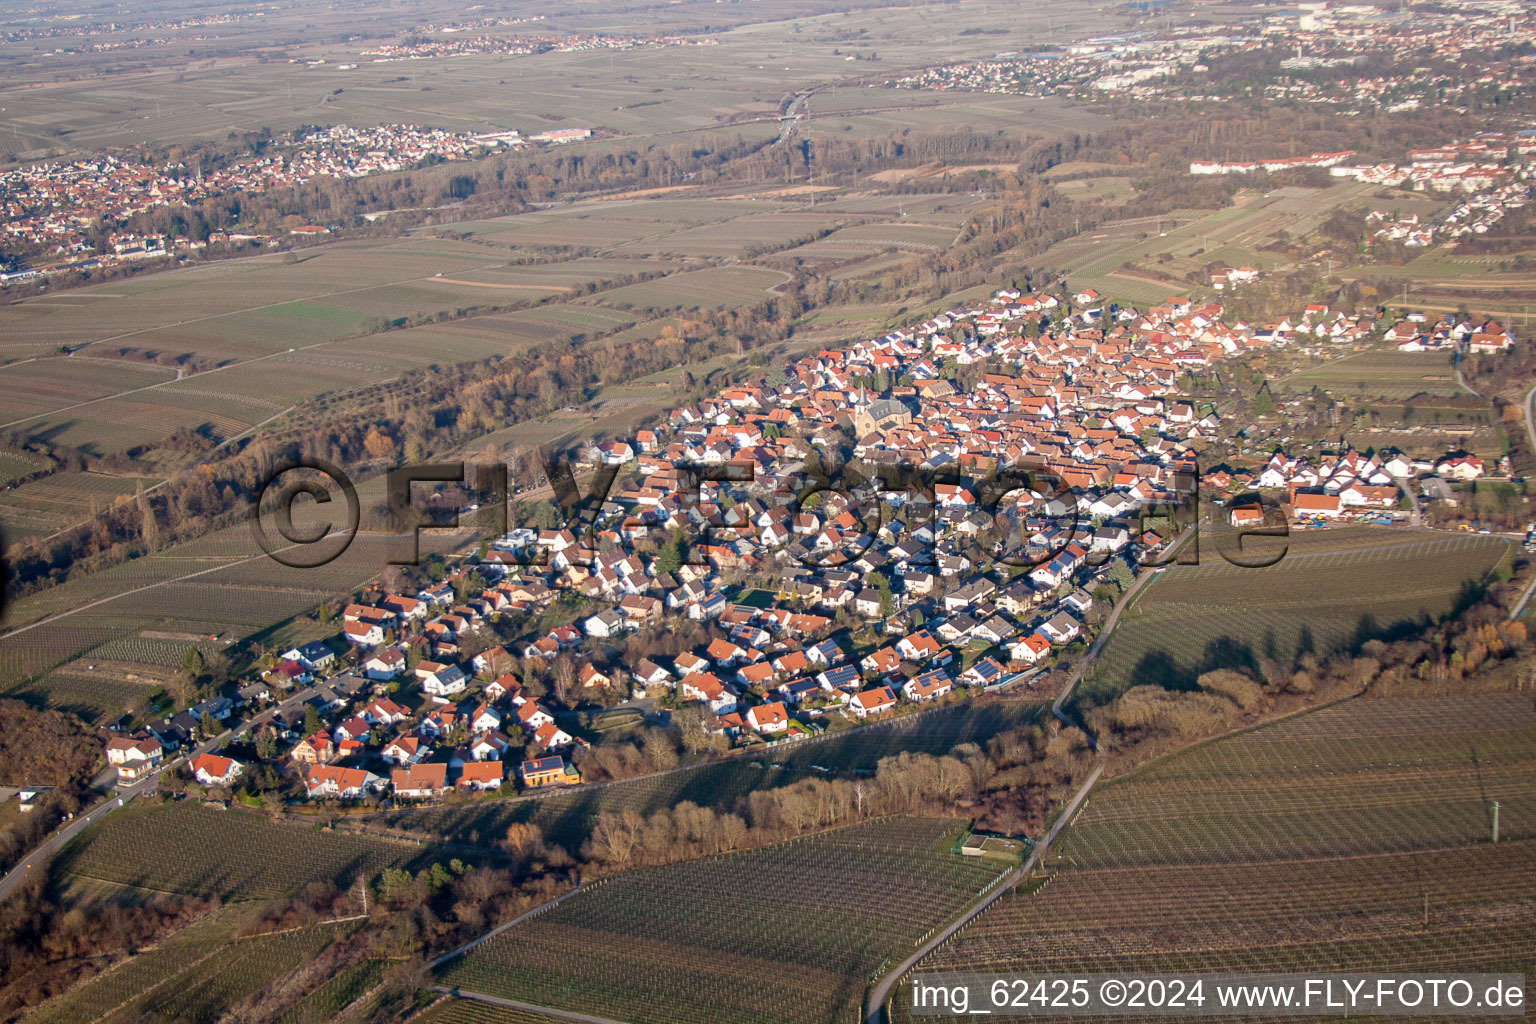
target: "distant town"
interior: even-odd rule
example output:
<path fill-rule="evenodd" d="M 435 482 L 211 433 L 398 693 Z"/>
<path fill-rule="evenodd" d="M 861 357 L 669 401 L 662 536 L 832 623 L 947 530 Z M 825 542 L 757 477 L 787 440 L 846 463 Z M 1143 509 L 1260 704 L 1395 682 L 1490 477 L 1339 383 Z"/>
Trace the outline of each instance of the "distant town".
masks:
<path fill-rule="evenodd" d="M 463 161 L 502 149 L 579 142 L 592 136 L 589 129 L 559 129 L 523 136 L 516 130 L 471 134 L 407 125 L 384 125 L 368 129 L 339 126 L 310 130 L 273 152 L 249 159 L 236 159 L 210 171 L 182 162 L 153 166 L 110 155 L 63 164 L 45 163 L 0 172 L 0 231 L 10 241 L 40 253 L 38 260 L 0 272 L 0 285 L 65 272 L 86 272 L 135 260 L 161 259 L 220 245 L 265 245 L 273 240 L 268 236 L 232 229 L 204 234 L 145 235 L 128 231 L 111 231 L 103 250 L 90 242 L 90 228 L 101 223 L 113 224 L 145 211 L 174 208 L 228 193 L 257 194 L 326 177 L 348 179 L 404 170 L 430 160 Z M 329 234 L 328 226 L 299 223 L 288 229 L 295 235 Z"/>

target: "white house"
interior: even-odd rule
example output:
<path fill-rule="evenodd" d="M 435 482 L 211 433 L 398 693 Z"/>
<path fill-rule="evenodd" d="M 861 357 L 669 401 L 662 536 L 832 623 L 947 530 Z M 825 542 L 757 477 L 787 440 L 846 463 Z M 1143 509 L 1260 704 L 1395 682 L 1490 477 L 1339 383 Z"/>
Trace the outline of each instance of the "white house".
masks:
<path fill-rule="evenodd" d="M 398 677 L 405 667 L 405 656 L 400 650 L 391 648 L 371 656 L 363 665 L 363 670 L 366 677 L 376 681 L 391 681 Z"/>
<path fill-rule="evenodd" d="M 779 701 L 757 706 L 748 710 L 746 717 L 749 726 L 759 733 L 768 734 L 782 733 L 788 730 L 789 722 L 785 705 Z"/>
<path fill-rule="evenodd" d="M 243 773 L 243 766 L 232 758 L 206 753 L 198 756 L 190 762 L 194 777 L 202 786 L 229 786 Z"/>
<path fill-rule="evenodd" d="M 379 775 L 360 769 L 343 768 L 332 765 L 313 764 L 306 767 L 304 778 L 307 794 L 311 799 L 320 798 L 351 799 L 360 798 L 368 792 L 380 790 L 384 781 Z"/>
<path fill-rule="evenodd" d="M 434 670 L 423 680 L 422 687 L 423 692 L 437 699 L 439 703 L 444 703 L 449 698 L 465 690 L 469 679 L 458 665 L 447 665 Z"/>
<path fill-rule="evenodd" d="M 140 739 L 124 737 L 114 737 L 108 741 L 106 749 L 108 762 L 117 768 L 119 780 L 129 782 L 139 779 L 154 769 L 163 760 L 164 750 L 160 741 L 151 737 Z"/>
<path fill-rule="evenodd" d="M 897 696 L 890 686 L 879 686 L 853 695 L 847 706 L 849 711 L 856 717 L 861 718 L 891 710 L 897 703 Z"/>

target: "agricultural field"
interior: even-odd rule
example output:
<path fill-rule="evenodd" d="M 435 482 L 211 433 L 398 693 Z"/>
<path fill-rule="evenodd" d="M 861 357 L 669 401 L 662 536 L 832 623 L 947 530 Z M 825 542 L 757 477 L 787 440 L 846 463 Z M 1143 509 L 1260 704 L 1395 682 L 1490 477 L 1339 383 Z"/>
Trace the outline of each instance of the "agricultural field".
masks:
<path fill-rule="evenodd" d="M 297 1004 L 278 1018 L 276 1024 L 310 1024 L 315 1021 L 328 1020 L 360 998 L 381 980 L 384 965 L 378 960 L 369 959 L 350 966 L 326 981 L 307 995 Z"/>
<path fill-rule="evenodd" d="M 96 660 L 111 662 L 113 671 L 125 678 L 136 673 L 156 679 L 178 665 L 187 647 L 197 644 L 216 651 L 242 639 L 258 638 L 295 616 L 307 613 L 328 597 L 351 590 L 377 574 L 398 546 L 394 538 L 362 532 L 342 556 L 322 567 L 310 569 L 284 567 L 260 551 L 247 524 L 243 523 L 16 600 L 6 608 L 6 625 L 15 629 L 0 644 L 0 692 L 19 687 L 60 666 L 76 677 Z M 465 540 L 451 533 L 424 533 L 422 552 L 446 550 Z M 380 496 L 383 481 L 367 481 L 359 485 L 360 501 L 366 506 Z"/>
<path fill-rule="evenodd" d="M 0 453 L 0 487 L 14 480 L 39 471 L 44 468 L 42 462 L 28 457 L 6 453 Z"/>
<path fill-rule="evenodd" d="M 161 366 L 86 356 L 50 356 L 0 366 L 0 384 L 8 398 L 0 427 L 8 427 L 32 416 L 94 400 L 109 395 L 159 384 L 176 378 L 176 370 Z M 39 329 L 33 318 L 22 322 L 21 334 Z M 13 306 L 0 313 L 0 324 L 5 314 L 17 307 Z M 0 338 L 5 336 L 4 328 L 0 328 Z"/>
<path fill-rule="evenodd" d="M 1345 402 L 1361 398 L 1406 399 L 1421 394 L 1433 396 L 1451 396 L 1468 394 L 1457 382 L 1454 368 L 1448 353 L 1405 353 L 1390 349 L 1365 352 L 1330 361 L 1284 378 L 1277 386 L 1290 391 L 1311 391 L 1315 386 Z"/>
<path fill-rule="evenodd" d="M 69 444 L 97 456 L 136 449 L 151 453 L 176 429 L 205 430 L 216 438 L 229 438 L 318 397 L 396 378 L 403 372 L 435 363 L 476 360 L 537 344 L 627 326 L 634 317 L 608 311 L 524 320 L 463 314 L 556 302 L 575 293 L 640 274 L 665 273 L 674 265 L 647 259 L 574 259 L 529 264 L 498 247 L 419 234 L 402 239 L 334 243 L 286 256 L 255 256 L 155 274 L 28 300 L 0 309 L 0 364 L 0 379 L 13 397 L 1 426 L 23 429 L 35 441 Z M 423 326 L 385 332 L 382 327 L 409 323 Z M 765 271 L 764 288 L 782 279 Z M 62 347 L 76 353 L 67 359 L 55 355 Z"/>
<path fill-rule="evenodd" d="M 61 997 L 51 1000 L 28 1017 L 29 1024 L 70 1024 L 107 1019 L 111 1013 L 123 1011 L 131 1001 L 156 991 L 170 990 L 219 945 L 233 941 L 235 934 L 253 922 L 257 909 L 249 905 L 228 905 L 204 915 L 149 949 L 141 952 Z"/>
<path fill-rule="evenodd" d="M 37 1024 L 50 1024 L 90 1020 L 119 1024 L 145 1019 L 190 1024 L 216 1019 L 242 1000 L 278 980 L 293 974 L 328 946 L 347 935 L 356 924 L 316 925 L 289 932 L 244 936 L 234 934 L 250 914 L 238 906 L 213 911 L 165 940 L 61 997 L 47 1003 L 26 1019 Z M 299 1012 L 313 997 L 316 1008 L 339 1010 L 335 996 L 361 994 L 343 984 L 329 991 L 323 984 L 282 1020 L 300 1021 Z M 368 974 L 350 971 L 333 979 L 338 982 L 365 980 Z M 365 962 L 359 966 L 377 975 L 377 963 Z"/>
<path fill-rule="evenodd" d="M 58 669 L 29 684 L 7 691 L 5 696 L 24 700 L 33 705 L 69 711 L 90 724 L 103 724 L 120 715 L 130 713 L 143 706 L 150 695 L 160 688 L 169 672 L 159 679 L 106 667 L 81 665 L 77 668 Z"/>
<path fill-rule="evenodd" d="M 1352 699 L 1173 754 L 1098 789 L 1046 858 L 1050 884 L 1028 886 L 1006 897 L 920 966 L 924 970 L 1138 971 L 1393 970 L 1528 971 L 1536 918 L 1536 715 L 1527 696 L 1513 695 Z M 1491 802 L 1499 802 L 1499 843 L 1491 843 Z"/>
<path fill-rule="evenodd" d="M 1418 624 L 1447 614 L 1503 565 L 1512 550 L 1504 538 L 1410 533 L 1389 528 L 1355 528 L 1336 536 L 1334 529 L 1291 532 L 1285 557 L 1266 568 L 1243 568 L 1225 563 L 1208 542 L 1202 546 L 1200 566 L 1170 566 L 1144 590 L 1104 647 L 1079 693 L 1097 703 L 1135 684 L 1152 683 L 1175 689 L 1190 685 L 1199 673 L 1217 667 L 1257 667 L 1264 657 L 1287 663 L 1308 649 L 1321 656 L 1376 638 L 1389 638 L 1402 624 Z"/>
<path fill-rule="evenodd" d="M 688 1021 L 814 1024 L 846 1019 L 882 965 L 954 915 L 1000 877 L 1005 868 L 950 853 L 963 822 L 894 817 L 747 852 L 622 874 L 579 894 L 481 946 L 443 969 L 444 985 L 646 1024 Z"/>
<path fill-rule="evenodd" d="M 814 742 L 779 749 L 772 754 L 773 762 L 794 768 L 812 768 L 813 764 L 841 772 L 873 770 L 882 758 L 905 752 L 944 755 L 961 745 L 972 743 L 983 746 L 998 733 L 1027 724 L 1038 716 L 1041 704 L 1027 700 L 982 698 L 888 722 L 858 728 Z"/>
<path fill-rule="evenodd" d="M 5 530 L 8 541 L 31 535 L 46 536 L 87 519 L 95 513 L 106 509 L 118 500 L 133 495 L 141 484 L 147 489 L 158 483 L 158 478 L 142 478 L 81 471 L 55 473 L 0 492 L 0 526 Z"/>
<path fill-rule="evenodd" d="M 464 844 L 488 844 L 500 841 L 511 824 L 522 823 L 537 825 L 545 840 L 575 851 L 585 841 L 598 814 L 630 810 L 646 815 L 684 801 L 719 808 L 733 808 L 737 800 L 756 790 L 780 787 L 805 777 L 808 772 L 741 758 L 662 775 L 514 800 L 485 800 L 464 804 L 398 809 L 383 816 L 382 824 L 408 834 Z"/>
<path fill-rule="evenodd" d="M 657 776 L 514 800 L 485 800 L 467 804 L 396 810 L 382 817 L 384 825 L 407 833 L 468 844 L 496 842 L 513 823 L 534 823 L 545 839 L 575 851 L 584 842 L 596 817 L 603 812 L 634 811 L 643 815 L 686 801 L 724 811 L 734 810 L 738 801 L 754 791 L 779 787 L 816 775 L 873 771 L 880 759 L 903 752 L 944 754 L 965 743 L 985 744 L 993 735 L 1033 720 L 1040 706 L 1027 701 L 987 701 L 961 704 L 890 722 L 861 727 L 813 741 L 767 750 L 758 758 L 739 758 Z"/>
<path fill-rule="evenodd" d="M 321 831 L 317 827 L 274 825 L 258 814 L 238 810 L 214 811 L 189 800 L 169 805 L 133 806 L 110 816 L 67 845 L 54 866 L 55 881 L 66 889 L 76 879 L 119 887 L 127 892 L 164 892 L 237 901 L 261 899 L 292 893 L 312 881 L 330 881 L 346 887 L 359 875 L 371 877 L 390 867 L 415 869 L 449 857 L 428 845 Z"/>
<path fill-rule="evenodd" d="M 611 290 L 601 294 L 601 301 L 606 305 L 624 309 L 662 311 L 721 308 L 751 305 L 769 298 L 774 288 L 788 280 L 787 274 L 767 269 L 740 266 L 705 269 Z"/>
<path fill-rule="evenodd" d="M 1296 237 L 1314 231 L 1335 209 L 1365 201 L 1372 187 L 1350 182 L 1321 189 L 1297 187 L 1278 188 L 1267 194 L 1239 192 L 1232 206 L 1223 209 L 1175 211 L 1164 217 L 1149 217 L 1107 224 L 1052 246 L 1040 262 L 1065 269 L 1072 289 L 1093 288 L 1109 299 L 1135 304 L 1157 302 L 1192 289 L 1186 277 L 1212 263 L 1272 270 L 1287 260 L 1285 256 L 1260 249 L 1282 232 Z M 1082 190 L 1072 190 L 1075 199 L 1093 194 Z"/>
<path fill-rule="evenodd" d="M 419 1014 L 409 1019 L 409 1024 L 563 1024 L 567 1019 L 534 1012 L 464 999 L 448 997 L 434 1004 Z"/>
<path fill-rule="evenodd" d="M 1010 7 L 988 0 L 965 20 L 928 8 L 843 9 L 826 3 L 796 3 L 781 9 L 552 8 L 539 32 L 678 33 L 707 35 L 715 45 L 680 48 L 557 52 L 529 56 L 473 55 L 405 62 L 359 61 L 360 51 L 382 29 L 379 11 L 366 6 L 332 12 L 323 33 L 313 33 L 311 20 L 289 11 L 221 26 L 220 43 L 234 55 L 284 39 L 286 54 L 323 63 L 187 60 L 197 37 L 174 32 L 163 42 L 121 54 L 109 81 L 90 78 L 91 55 L 57 55 L 45 40 L 8 43 L 3 51 L 41 79 L 34 89 L 12 89 L 6 105 L 19 131 L 5 133 L 0 151 L 43 158 L 160 141 L 223 140 L 233 126 L 267 125 L 280 134 L 310 123 L 378 124 L 408 120 L 467 132 L 517 128 L 526 134 L 573 125 L 592 126 L 619 145 L 694 144 L 702 134 L 773 138 L 778 104 L 789 84 L 861 79 L 870 65 L 849 62 L 849 53 L 879 51 L 878 77 L 902 74 L 902 69 L 971 56 L 986 47 L 1055 42 L 1122 28 L 1126 19 L 1097 6 L 1074 1 L 1057 5 L 1054 26 L 1017 29 L 1005 39 L 980 42 L 961 33 L 972 24 L 1006 24 Z M 1068 132 L 1100 120 L 1065 103 L 971 94 L 936 95 L 850 86 L 818 93 L 809 113 L 832 133 L 968 124 L 977 131 Z"/>

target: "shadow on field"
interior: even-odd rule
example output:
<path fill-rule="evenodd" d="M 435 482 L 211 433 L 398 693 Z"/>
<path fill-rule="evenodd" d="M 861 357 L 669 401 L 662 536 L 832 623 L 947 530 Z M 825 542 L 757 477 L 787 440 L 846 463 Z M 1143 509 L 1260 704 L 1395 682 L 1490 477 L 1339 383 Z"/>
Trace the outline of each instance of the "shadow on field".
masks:
<path fill-rule="evenodd" d="M 1486 589 L 1480 584 L 1469 582 L 1462 589 L 1451 611 L 1439 618 L 1426 615 L 1383 623 L 1370 614 L 1360 615 L 1346 642 L 1331 645 L 1319 645 L 1311 629 L 1304 624 L 1297 629 L 1295 641 L 1288 645 L 1278 641 L 1273 630 L 1267 630 L 1257 648 L 1250 642 L 1224 634 L 1207 642 L 1199 659 L 1182 663 L 1168 648 L 1156 647 L 1143 653 L 1129 674 L 1127 686 L 1150 685 L 1173 691 L 1191 691 L 1197 689 L 1197 679 L 1205 673 L 1221 669 L 1237 670 L 1262 679 L 1261 664 L 1267 659 L 1288 667 L 1307 653 L 1322 658 L 1344 653 L 1359 655 L 1364 646 L 1371 641 L 1392 642 L 1413 638 L 1437 623 L 1458 615 L 1482 599 Z"/>

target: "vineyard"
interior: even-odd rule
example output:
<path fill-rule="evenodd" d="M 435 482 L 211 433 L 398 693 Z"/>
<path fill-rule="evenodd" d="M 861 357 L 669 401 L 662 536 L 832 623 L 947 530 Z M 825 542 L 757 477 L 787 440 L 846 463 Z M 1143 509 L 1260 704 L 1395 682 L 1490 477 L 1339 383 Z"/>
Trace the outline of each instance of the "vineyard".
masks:
<path fill-rule="evenodd" d="M 51 1000 L 26 1018 L 28 1024 L 77 1024 L 81 1022 L 102 1020 L 144 994 L 171 987 L 171 983 L 184 975 L 211 952 L 220 948 L 251 920 L 255 911 L 251 906 L 228 906 L 203 916 L 154 946 L 130 958 L 61 997 Z"/>
<path fill-rule="evenodd" d="M 1141 971 L 1330 971 L 1527 970 L 1536 927 L 1536 713 L 1525 695 L 1452 698 L 1359 698 L 1180 752 L 1097 791 L 1047 857 L 1048 881 L 1004 898 L 921 965 L 922 970 Z M 1493 800 L 1500 802 L 1500 842 L 1490 843 Z"/>
<path fill-rule="evenodd" d="M 1368 395 L 1383 398 L 1407 398 L 1418 394 L 1455 395 L 1463 393 L 1457 385 L 1453 365 L 1445 353 L 1403 353 L 1392 350 L 1377 350 L 1327 362 L 1289 377 L 1284 384 L 1288 390 L 1310 391 L 1315 386 L 1350 399 Z"/>
<path fill-rule="evenodd" d="M 148 1020 L 173 1024 L 196 1024 L 217 1019 L 241 1001 L 292 974 L 336 940 L 343 938 L 358 925 L 353 922 L 314 925 L 296 930 L 240 937 L 239 932 L 257 917 L 257 908 L 247 905 L 224 905 L 62 996 L 49 1001 L 25 1018 L 28 1024 L 128 1024 Z M 383 973 L 379 961 L 366 960 L 342 971 L 307 994 L 278 1020 L 283 1024 L 328 1019 L 377 984 Z"/>
<path fill-rule="evenodd" d="M 168 636 L 140 636 L 124 637 L 87 652 L 85 658 L 92 661 L 122 662 L 173 670 L 179 669 L 189 648 L 197 646 L 205 656 L 218 650 L 221 645 L 202 639 L 195 641 L 189 638 L 194 635 L 204 638 L 205 634 L 189 634 L 187 639 L 175 639 Z"/>
<path fill-rule="evenodd" d="M 277 1019 L 277 1024 L 306 1024 L 329 1019 L 361 997 L 380 981 L 384 965 L 378 960 L 369 959 L 348 967 L 305 996 L 300 1002 Z"/>
<path fill-rule="evenodd" d="M 766 766 L 762 763 L 737 759 L 691 769 L 534 798 L 395 810 L 383 817 L 387 827 L 459 843 L 475 844 L 498 841 L 513 823 L 532 823 L 540 829 L 545 839 L 574 851 L 584 842 L 596 817 L 601 813 L 630 810 L 647 815 L 683 801 L 719 808 L 731 809 L 739 798 L 756 790 L 786 785 L 804 777 L 804 773 Z"/>
<path fill-rule="evenodd" d="M 1203 550 L 1201 566 L 1172 567 L 1150 585 L 1120 622 L 1084 684 L 1089 699 L 1101 700 L 1137 683 L 1155 683 L 1173 689 L 1188 687 L 1199 673 L 1218 667 L 1256 667 L 1263 657 L 1287 662 L 1308 649 L 1320 657 L 1446 614 L 1506 558 L 1510 547 L 1502 538 L 1451 536 L 1408 543 L 1361 541 L 1368 546 L 1341 549 L 1329 530 L 1291 534 L 1287 555 L 1273 566 L 1257 569 L 1236 567 Z"/>
<path fill-rule="evenodd" d="M 290 893 L 315 880 L 346 885 L 358 874 L 375 875 L 390 867 L 417 868 L 448 857 L 426 845 L 321 831 L 314 828 L 271 824 L 260 816 L 235 810 L 218 811 L 187 802 L 143 808 L 136 806 L 114 814 L 85 832 L 62 852 L 55 869 L 66 881 L 73 876 L 140 889 L 237 900 L 266 898 Z"/>
<path fill-rule="evenodd" d="M 0 521 L 18 534 L 48 535 L 88 519 L 95 510 L 104 510 L 120 498 L 133 495 L 138 486 L 150 487 L 159 481 L 154 478 L 140 479 L 92 472 L 79 471 L 56 473 L 5 491 L 0 499 Z"/>
<path fill-rule="evenodd" d="M 125 1021 L 146 1018 L 158 1021 L 197 1024 L 218 1019 L 223 1012 L 246 997 L 293 973 L 336 939 L 344 936 L 352 925 L 319 925 L 293 932 L 237 939 L 218 948 L 208 960 L 195 964 L 195 969 L 142 995 L 132 1003 L 132 1010 L 123 1016 Z"/>
<path fill-rule="evenodd" d="M 530 799 L 404 809 L 385 815 L 382 822 L 390 828 L 471 845 L 498 840 L 514 822 L 538 825 L 545 839 L 575 851 L 586 838 L 598 814 L 628 810 L 647 815 L 685 801 L 723 811 L 733 810 L 741 798 L 757 790 L 774 788 L 829 771 L 870 771 L 885 757 L 905 751 L 942 754 L 965 742 L 984 743 L 997 733 L 1034 719 L 1039 705 L 1018 701 L 968 702 L 886 724 L 862 727 L 823 740 L 772 750 L 761 760 L 735 759 L 688 770 Z"/>
<path fill-rule="evenodd" d="M 81 663 L 78 671 L 67 667 L 53 672 L 37 682 L 7 692 L 6 696 L 18 698 L 46 707 L 64 710 L 77 715 L 89 723 L 97 724 L 130 711 L 139 706 L 159 684 L 149 679 L 130 680 L 106 671 L 85 672 Z"/>
<path fill-rule="evenodd" d="M 449 964 L 441 981 L 463 989 L 646 1024 L 692 1022 L 809 1024 L 848 1019 L 878 970 L 956 914 L 999 878 L 1002 868 L 949 854 L 948 848 L 963 827 L 961 822 L 896 817 L 761 849 L 620 875 L 574 897 Z"/>
<path fill-rule="evenodd" d="M 882 758 L 905 752 L 945 755 L 959 745 L 970 743 L 982 745 L 999 733 L 1028 723 L 1037 716 L 1041 705 L 1032 701 L 986 699 L 970 701 L 885 723 L 862 727 L 818 742 L 781 749 L 774 754 L 776 761 L 790 767 L 808 769 L 815 765 L 840 771 L 866 771 L 874 769 Z"/>
<path fill-rule="evenodd" d="M 566 1024 L 566 1019 L 528 1011 L 468 1000 L 449 998 L 435 1004 L 417 1016 L 410 1018 L 408 1024 Z"/>
<path fill-rule="evenodd" d="M 1057 852 L 1081 867 L 1146 866 L 1199 860 L 1204 863 L 1386 853 L 1476 843 L 1489 837 L 1488 801 L 1499 800 L 1502 838 L 1536 838 L 1536 714 L 1527 698 L 1511 695 L 1462 699 L 1436 698 L 1355 699 L 1242 735 L 1195 747 L 1102 790 L 1082 812 Z"/>

